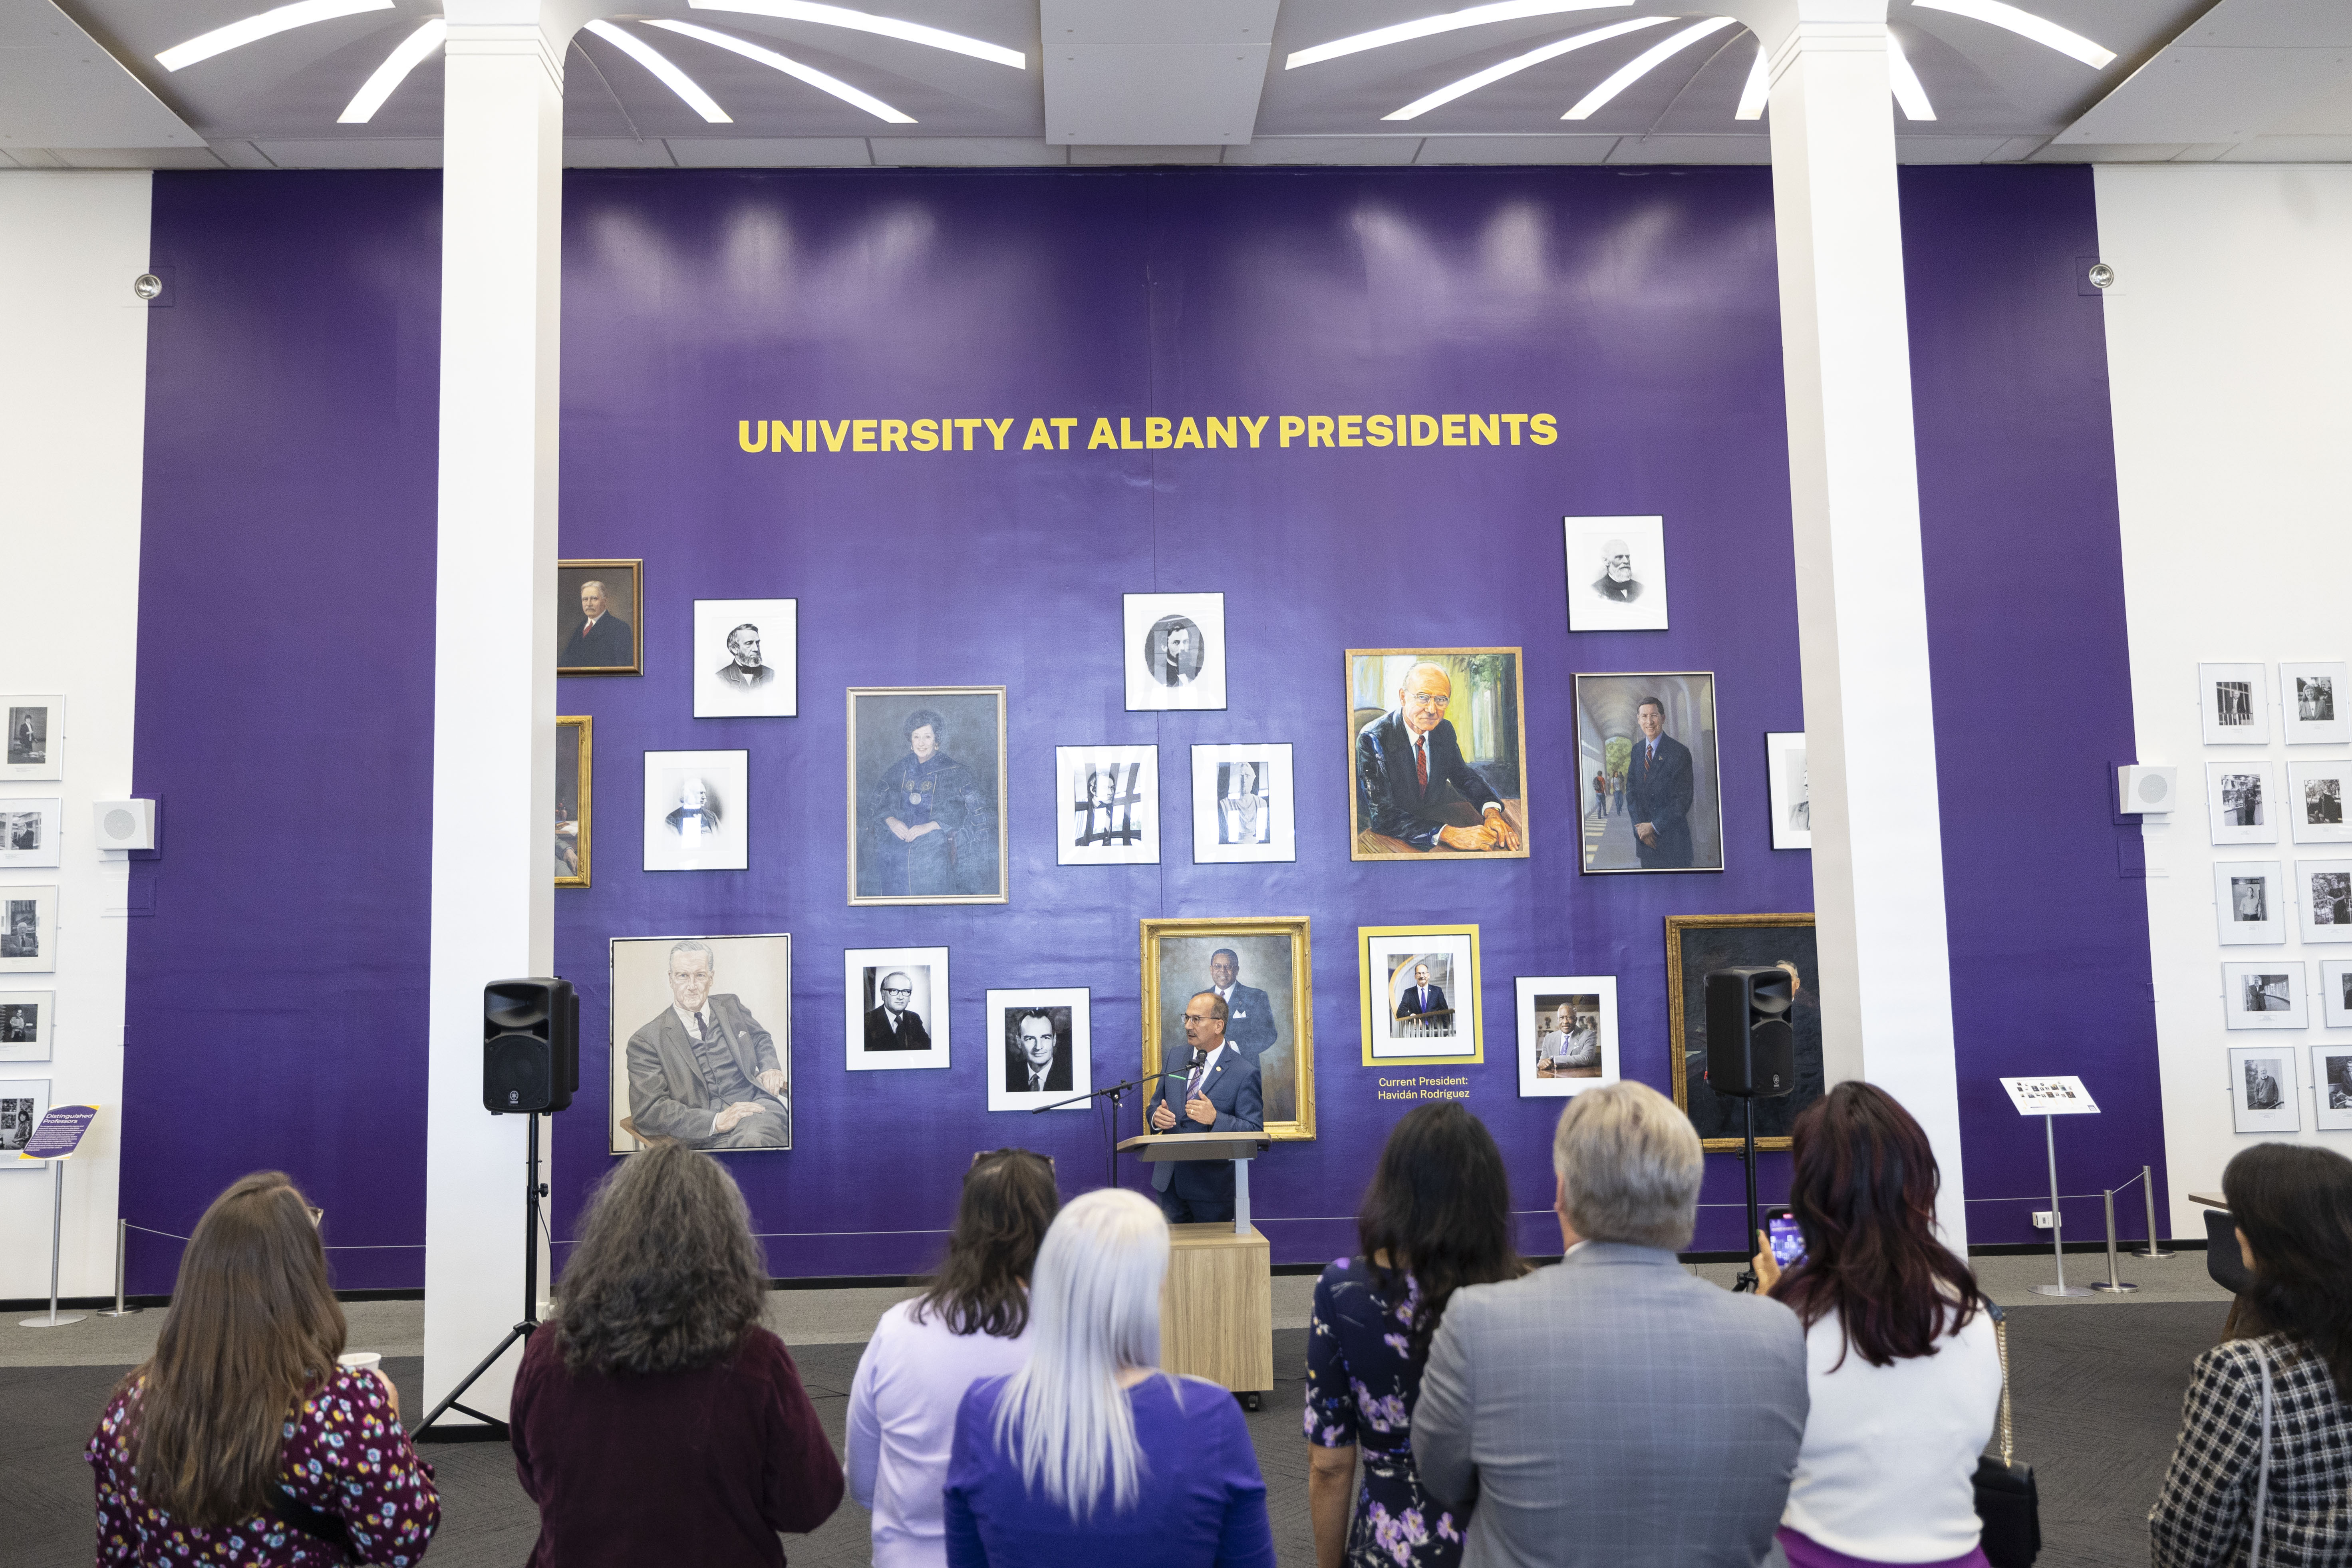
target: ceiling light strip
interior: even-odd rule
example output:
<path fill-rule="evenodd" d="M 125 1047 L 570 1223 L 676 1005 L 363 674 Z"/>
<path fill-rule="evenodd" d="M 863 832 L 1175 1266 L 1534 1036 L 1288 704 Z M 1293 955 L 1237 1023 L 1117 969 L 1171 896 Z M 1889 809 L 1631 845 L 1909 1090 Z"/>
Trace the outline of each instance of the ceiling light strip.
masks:
<path fill-rule="evenodd" d="M 1936 120 L 1936 114 L 1920 81 L 1897 40 L 1890 31 L 1887 37 L 1887 57 L 1892 94 L 1907 121 L 1928 121 Z"/>
<path fill-rule="evenodd" d="M 1916 6 L 1969 17 L 2005 29 L 2074 58 L 2095 68 L 2103 68 L 2117 58 L 2114 52 L 2052 21 L 1998 0 L 1912 0 Z"/>
<path fill-rule="evenodd" d="M 1467 27 L 1584 10 L 1630 6 L 1633 0 L 1496 0 L 1493 3 L 1396 24 L 1294 52 L 1287 57 L 1285 69 L 1292 69 L 1359 52 Z"/>
<path fill-rule="evenodd" d="M 1487 85 L 1537 65 L 1580 48 L 1675 19 L 1655 16 L 1633 19 L 1569 37 L 1497 64 L 1443 88 L 1382 118 L 1386 121 L 1410 121 Z"/>
<path fill-rule="evenodd" d="M 445 18 L 436 17 L 426 22 L 401 42 L 368 79 L 338 118 L 338 124 L 366 124 L 415 67 L 443 46 L 447 26 Z"/>
<path fill-rule="evenodd" d="M 1735 114 L 1736 121 L 1757 121 L 1763 119 L 1769 101 L 1769 74 L 1768 55 L 1759 38 L 1755 58 Z"/>
<path fill-rule="evenodd" d="M 641 39 L 604 20 L 593 20 L 585 24 L 585 29 L 630 55 L 698 113 L 705 121 L 712 123 L 731 123 L 731 118 L 687 74 Z"/>
<path fill-rule="evenodd" d="M 1025 70 L 1026 60 L 1024 53 L 978 39 L 894 17 L 874 15 L 809 0 L 689 0 L 691 8 L 753 15 L 832 26 L 885 36 Z M 1631 0 L 1605 0 L 1609 3 L 1631 4 Z"/>
<path fill-rule="evenodd" d="M 285 31 L 339 17 L 394 8 L 394 0 L 300 0 L 224 26 L 161 52 L 153 58 L 167 70 L 174 72 L 229 50 Z"/>
<path fill-rule="evenodd" d="M 647 24 L 726 49 L 801 80 L 892 124 L 917 124 L 915 118 L 824 72 L 750 42 L 692 24 L 667 19 L 650 19 Z"/>
<path fill-rule="evenodd" d="M 1669 37 L 1619 69 L 1576 103 L 1561 117 L 1565 120 L 1584 121 L 1669 58 L 1700 39 L 1734 24 L 1734 17 L 1721 16 L 1704 21 Z"/>

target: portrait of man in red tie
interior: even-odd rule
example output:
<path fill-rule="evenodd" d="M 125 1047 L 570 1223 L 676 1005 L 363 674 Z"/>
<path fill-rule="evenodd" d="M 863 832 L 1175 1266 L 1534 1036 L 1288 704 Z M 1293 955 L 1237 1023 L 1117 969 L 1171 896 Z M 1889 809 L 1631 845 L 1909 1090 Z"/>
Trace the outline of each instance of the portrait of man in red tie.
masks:
<path fill-rule="evenodd" d="M 558 674 L 640 674 L 642 667 L 636 625 L 641 605 L 639 561 L 574 561 L 558 563 Z"/>
<path fill-rule="evenodd" d="M 1358 701 L 1375 692 L 1391 704 L 1370 714 L 1352 709 L 1355 858 L 1433 854 L 1526 854 L 1521 782 L 1517 649 L 1437 650 L 1420 655 L 1350 650 L 1350 679 Z M 1394 678 L 1391 690 L 1369 686 L 1366 678 L 1377 675 L 1382 686 Z"/>

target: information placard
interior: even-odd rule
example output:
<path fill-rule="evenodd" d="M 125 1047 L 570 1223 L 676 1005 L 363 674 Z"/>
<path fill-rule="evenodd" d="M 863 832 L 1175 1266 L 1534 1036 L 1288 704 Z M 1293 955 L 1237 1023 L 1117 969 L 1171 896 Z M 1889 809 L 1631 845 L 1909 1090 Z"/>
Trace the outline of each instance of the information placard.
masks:
<path fill-rule="evenodd" d="M 2099 1114 L 2099 1109 L 2078 1076 L 2039 1076 L 2000 1079 L 2021 1115 Z"/>
<path fill-rule="evenodd" d="M 100 1110 L 93 1104 L 53 1107 L 37 1126 L 18 1157 L 23 1160 L 38 1161 L 70 1158 Z"/>

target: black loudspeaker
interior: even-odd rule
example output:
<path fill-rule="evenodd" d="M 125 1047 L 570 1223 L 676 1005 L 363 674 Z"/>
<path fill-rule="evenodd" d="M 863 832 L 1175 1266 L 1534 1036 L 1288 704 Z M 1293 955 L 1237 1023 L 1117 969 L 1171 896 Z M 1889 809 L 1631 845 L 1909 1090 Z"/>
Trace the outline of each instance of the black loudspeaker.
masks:
<path fill-rule="evenodd" d="M 536 1113 L 559 1111 L 569 1106 L 578 1088 L 578 997 L 571 983 L 558 978 L 521 978 L 491 983 L 484 991 L 484 1105 L 493 1113 Z"/>
<path fill-rule="evenodd" d="M 1794 1089 L 1793 1027 L 1790 1016 L 1794 1001 L 1795 979 L 1787 970 L 1775 966 L 1731 968 L 1708 972 L 1703 979 L 1706 1035 L 1706 1081 L 1715 1094 L 1742 1098 L 1774 1098 L 1790 1094 Z"/>

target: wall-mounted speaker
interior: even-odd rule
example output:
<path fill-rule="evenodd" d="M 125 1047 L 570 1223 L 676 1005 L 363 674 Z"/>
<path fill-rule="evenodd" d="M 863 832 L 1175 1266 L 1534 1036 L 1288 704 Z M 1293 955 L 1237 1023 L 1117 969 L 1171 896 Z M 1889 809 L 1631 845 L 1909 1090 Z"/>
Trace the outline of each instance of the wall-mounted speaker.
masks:
<path fill-rule="evenodd" d="M 1707 972 L 1702 980 L 1706 1034 L 1706 1083 L 1716 1094 L 1732 1097 L 1773 1098 L 1787 1095 L 1794 1089 L 1793 1024 L 1790 1018 L 1796 981 L 1788 970 L 1774 966 L 1730 968 Z"/>
<path fill-rule="evenodd" d="M 492 982 L 484 991 L 484 1105 L 492 1113 L 547 1113 L 567 1109 L 578 1087 L 578 998 L 571 983 L 561 979 L 532 977 Z"/>
<path fill-rule="evenodd" d="M 93 803 L 93 823 L 96 846 L 102 850 L 128 851 L 137 858 L 152 858 L 160 852 L 160 801 L 153 799 L 100 800 Z"/>
<path fill-rule="evenodd" d="M 2118 809 L 2122 815 L 2144 815 L 2166 813 L 2174 810 L 2178 788 L 2178 768 L 2168 766 L 2145 766 L 2129 764 L 2117 767 Z"/>

